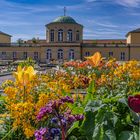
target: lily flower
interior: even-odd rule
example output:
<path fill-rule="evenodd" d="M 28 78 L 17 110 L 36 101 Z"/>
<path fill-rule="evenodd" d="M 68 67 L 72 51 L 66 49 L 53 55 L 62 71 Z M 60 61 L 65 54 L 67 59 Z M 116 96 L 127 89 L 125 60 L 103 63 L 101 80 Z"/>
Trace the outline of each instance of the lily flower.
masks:
<path fill-rule="evenodd" d="M 22 68 L 21 66 L 18 66 L 17 70 L 18 71 L 13 73 L 13 74 L 16 79 L 16 81 L 25 86 L 31 81 L 32 81 L 35 76 L 37 72 L 37 70 L 36 72 L 32 66 Z"/>
<path fill-rule="evenodd" d="M 102 61 L 102 57 L 100 53 L 101 52 L 96 52 L 93 56 L 85 57 L 87 60 L 88 62 L 89 60 L 90 65 L 94 66 L 95 67 L 99 66 L 100 62 Z"/>

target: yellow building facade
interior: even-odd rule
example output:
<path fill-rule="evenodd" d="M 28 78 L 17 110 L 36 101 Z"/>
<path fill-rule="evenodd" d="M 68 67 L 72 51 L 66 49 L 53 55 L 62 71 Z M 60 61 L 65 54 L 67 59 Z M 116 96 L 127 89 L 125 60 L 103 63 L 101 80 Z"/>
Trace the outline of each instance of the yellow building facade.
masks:
<path fill-rule="evenodd" d="M 61 16 L 56 19 L 50 23 L 46 25 L 46 39 L 44 40 L 39 40 L 36 42 L 30 41 L 32 40 L 25 42 L 27 43 L 22 43 L 12 44 L 11 41 L 11 36 L 4 33 L 0 35 L 0 59 L 5 60 L 22 60 L 28 58 L 26 57 L 30 57 L 41 63 L 49 63 L 53 61 L 53 60 L 57 61 L 62 62 L 70 60 L 76 60 L 81 59 L 83 60 L 85 56 L 89 56 L 93 54 L 98 51 L 101 52 L 102 56 L 106 58 L 110 57 L 114 57 L 115 58 L 119 61 L 127 61 L 131 59 L 135 59 L 140 60 L 140 29 L 135 30 L 130 32 L 126 35 L 127 39 L 125 41 L 124 39 L 120 40 L 84 40 L 83 37 L 83 25 L 80 24 L 75 21 L 72 17 L 66 16 Z"/>
<path fill-rule="evenodd" d="M 11 43 L 11 38 L 12 36 L 0 31 L 0 43 Z"/>

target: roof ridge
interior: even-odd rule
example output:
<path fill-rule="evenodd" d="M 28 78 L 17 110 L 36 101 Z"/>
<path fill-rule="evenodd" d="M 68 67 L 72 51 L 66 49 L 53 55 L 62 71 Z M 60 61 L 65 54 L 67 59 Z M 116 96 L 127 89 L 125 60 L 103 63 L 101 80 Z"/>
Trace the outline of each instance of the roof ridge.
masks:
<path fill-rule="evenodd" d="M 12 36 L 8 34 L 1 31 L 0 30 L 0 34 L 6 35 L 12 37 Z"/>

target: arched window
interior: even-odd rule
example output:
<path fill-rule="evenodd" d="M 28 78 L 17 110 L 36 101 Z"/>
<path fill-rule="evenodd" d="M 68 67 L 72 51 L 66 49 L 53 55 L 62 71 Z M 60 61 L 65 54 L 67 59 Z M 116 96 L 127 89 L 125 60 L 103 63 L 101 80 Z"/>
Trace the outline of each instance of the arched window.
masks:
<path fill-rule="evenodd" d="M 63 30 L 61 28 L 58 32 L 58 41 L 61 42 L 63 41 Z"/>
<path fill-rule="evenodd" d="M 63 51 L 64 50 L 60 49 L 58 51 L 58 59 L 63 59 Z"/>
<path fill-rule="evenodd" d="M 50 41 L 53 42 L 54 42 L 54 30 L 52 30 L 54 29 L 50 30 Z"/>
<path fill-rule="evenodd" d="M 76 41 L 79 41 L 80 39 L 80 34 L 78 30 L 76 32 Z"/>
<path fill-rule="evenodd" d="M 48 60 L 52 59 L 52 56 L 51 49 L 47 49 L 46 56 L 47 61 Z"/>
<path fill-rule="evenodd" d="M 74 50 L 72 49 L 70 49 L 69 54 L 69 59 L 72 60 L 74 59 Z"/>
<path fill-rule="evenodd" d="M 72 30 L 70 30 L 72 29 L 68 30 L 67 35 L 67 41 L 71 42 L 72 40 Z"/>

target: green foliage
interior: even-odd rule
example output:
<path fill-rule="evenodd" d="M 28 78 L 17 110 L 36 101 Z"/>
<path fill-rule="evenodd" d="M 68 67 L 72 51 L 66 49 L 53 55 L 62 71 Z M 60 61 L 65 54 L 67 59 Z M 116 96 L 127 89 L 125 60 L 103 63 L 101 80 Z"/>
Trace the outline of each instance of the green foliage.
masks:
<path fill-rule="evenodd" d="M 82 106 L 84 110 L 85 118 L 83 122 L 81 123 L 76 123 L 70 128 L 68 138 L 74 140 L 80 140 L 78 139 L 87 140 L 137 140 L 138 138 L 138 124 L 139 118 L 138 120 L 138 115 L 131 110 L 128 105 L 126 98 L 126 91 L 128 90 L 124 90 L 121 94 L 116 94 L 122 87 L 120 89 L 116 89 L 112 90 L 109 94 L 109 91 L 105 89 L 106 90 L 96 89 L 95 91 L 95 86 L 94 82 L 91 82 L 84 100 L 81 106 Z M 79 110 L 74 110 L 77 111 Z"/>
<path fill-rule="evenodd" d="M 35 66 L 35 61 L 31 58 L 27 58 L 27 60 L 23 60 L 25 61 L 19 63 L 19 66 L 23 67 L 22 68 L 26 66 L 26 67 L 31 66 L 35 67 L 33 66 Z"/>

